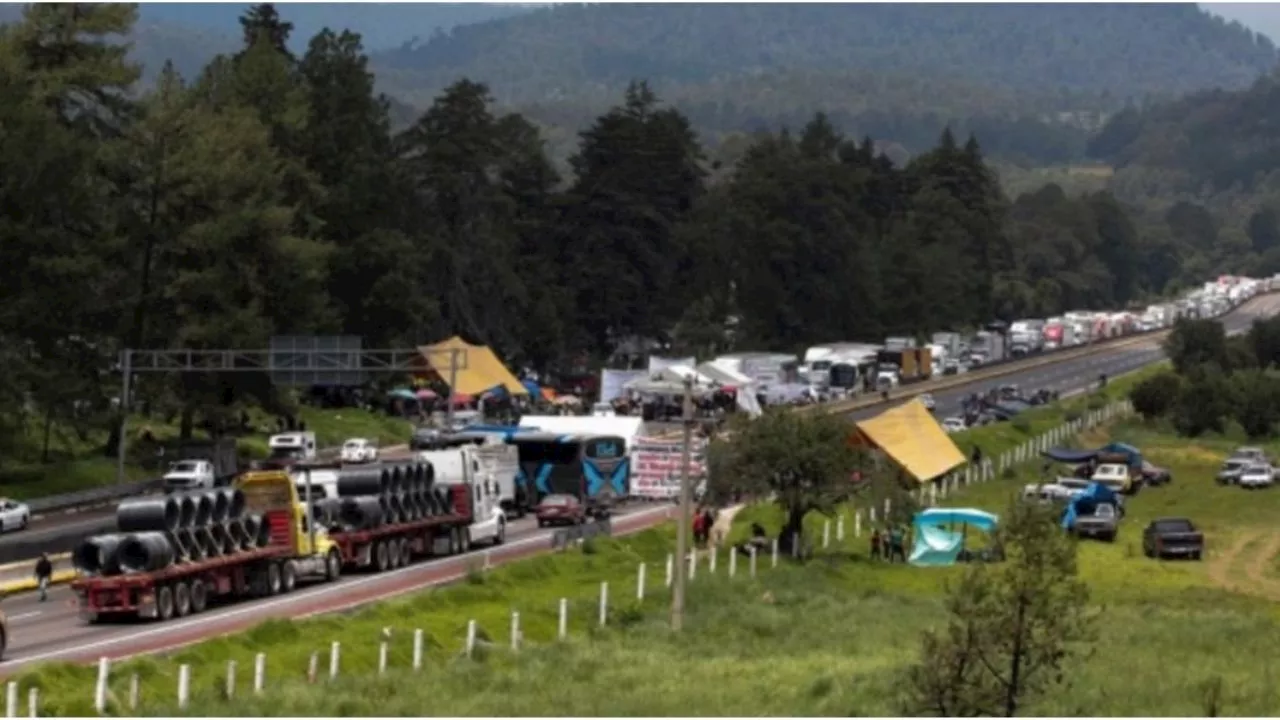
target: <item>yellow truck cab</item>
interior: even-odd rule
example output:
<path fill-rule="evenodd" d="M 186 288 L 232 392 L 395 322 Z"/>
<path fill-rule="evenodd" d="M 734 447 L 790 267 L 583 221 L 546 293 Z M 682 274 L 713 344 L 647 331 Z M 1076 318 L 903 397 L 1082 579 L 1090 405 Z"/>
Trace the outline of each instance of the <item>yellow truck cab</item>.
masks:
<path fill-rule="evenodd" d="M 314 522 L 308 504 L 304 503 L 295 486 L 295 478 L 284 470 L 263 470 L 244 473 L 236 480 L 236 487 L 244 494 L 246 511 L 259 514 L 269 529 L 272 544 L 289 544 L 293 549 L 293 559 L 281 570 L 292 577 L 282 578 L 288 587 L 300 577 L 321 577 L 327 580 L 338 579 L 342 565 L 342 558 L 338 547 L 330 538 L 325 528 Z"/>

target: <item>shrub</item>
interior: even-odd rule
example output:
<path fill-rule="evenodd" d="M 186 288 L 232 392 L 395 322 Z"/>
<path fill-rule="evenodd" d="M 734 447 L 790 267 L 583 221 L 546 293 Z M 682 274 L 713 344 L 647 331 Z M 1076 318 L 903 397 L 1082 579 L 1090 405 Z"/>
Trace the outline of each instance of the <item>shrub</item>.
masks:
<path fill-rule="evenodd" d="M 1149 421 L 1168 414 L 1176 401 L 1182 388 L 1182 379 L 1173 372 L 1167 371 L 1153 376 L 1137 384 L 1129 393 L 1129 398 L 1136 412 Z"/>

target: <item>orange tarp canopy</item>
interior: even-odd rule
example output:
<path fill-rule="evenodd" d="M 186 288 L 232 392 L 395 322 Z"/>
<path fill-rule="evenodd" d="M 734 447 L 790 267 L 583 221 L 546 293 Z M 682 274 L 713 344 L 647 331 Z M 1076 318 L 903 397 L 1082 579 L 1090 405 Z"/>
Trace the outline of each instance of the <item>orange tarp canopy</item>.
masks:
<path fill-rule="evenodd" d="M 428 364 L 447 384 L 451 378 L 451 350 L 460 350 L 457 369 L 455 386 L 451 388 L 454 392 L 475 396 L 501 385 L 511 395 L 528 395 L 527 391 L 520 381 L 509 371 L 488 347 L 469 344 L 458 335 L 436 344 L 418 348 Z"/>
<path fill-rule="evenodd" d="M 965 456 L 920 400 L 916 399 L 856 424 L 860 440 L 881 450 L 919 482 L 924 483 L 941 476 L 966 462 Z"/>

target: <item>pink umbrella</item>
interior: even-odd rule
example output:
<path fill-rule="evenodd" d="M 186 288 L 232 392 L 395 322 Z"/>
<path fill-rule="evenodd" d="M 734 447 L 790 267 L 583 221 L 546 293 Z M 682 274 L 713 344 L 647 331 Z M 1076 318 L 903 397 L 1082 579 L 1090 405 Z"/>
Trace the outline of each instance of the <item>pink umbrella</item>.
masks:
<path fill-rule="evenodd" d="M 462 393 L 455 393 L 452 398 L 452 404 L 456 406 L 469 404 L 473 401 L 473 397 L 470 395 Z"/>
<path fill-rule="evenodd" d="M 430 400 L 438 397 L 435 392 L 426 388 L 416 391 L 416 397 L 422 400 Z"/>

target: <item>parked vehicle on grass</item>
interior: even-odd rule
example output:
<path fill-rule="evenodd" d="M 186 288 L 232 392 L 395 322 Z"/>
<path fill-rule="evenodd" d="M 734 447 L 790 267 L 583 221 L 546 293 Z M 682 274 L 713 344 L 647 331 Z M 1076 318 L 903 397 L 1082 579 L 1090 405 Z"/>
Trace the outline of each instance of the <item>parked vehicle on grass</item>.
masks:
<path fill-rule="evenodd" d="M 1144 485 L 1155 487 L 1171 483 L 1172 479 L 1171 471 L 1165 468 L 1153 464 L 1144 460 L 1142 464 L 1141 475 Z"/>
<path fill-rule="evenodd" d="M 1096 538 L 1108 542 L 1114 541 L 1118 532 L 1120 518 L 1116 506 L 1106 503 L 1096 505 L 1092 514 L 1076 517 L 1071 531 L 1078 537 Z"/>
<path fill-rule="evenodd" d="M 1117 463 L 1102 463 L 1095 468 L 1090 479 L 1107 487 L 1115 493 L 1125 493 L 1132 492 L 1135 488 L 1127 465 Z"/>
<path fill-rule="evenodd" d="M 363 438 L 352 438 L 343 443 L 340 453 L 340 460 L 345 463 L 366 463 L 378 461 L 379 451 L 375 443 Z"/>
<path fill-rule="evenodd" d="M 1169 517 L 1155 519 L 1145 529 L 1143 535 L 1143 554 L 1150 558 L 1162 559 L 1168 557 L 1183 557 L 1200 561 L 1204 548 L 1204 536 L 1189 518 Z"/>
<path fill-rule="evenodd" d="M 1273 484 L 1276 470 L 1270 464 L 1255 463 L 1245 467 L 1237 479 L 1237 483 L 1241 488 L 1256 489 L 1269 487 Z"/>
<path fill-rule="evenodd" d="M 1228 458 L 1220 469 L 1216 476 L 1216 482 L 1221 485 L 1233 485 L 1238 483 L 1240 476 L 1246 468 L 1253 464 L 1253 460 L 1246 458 Z"/>

